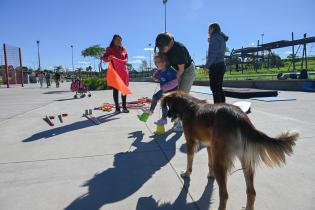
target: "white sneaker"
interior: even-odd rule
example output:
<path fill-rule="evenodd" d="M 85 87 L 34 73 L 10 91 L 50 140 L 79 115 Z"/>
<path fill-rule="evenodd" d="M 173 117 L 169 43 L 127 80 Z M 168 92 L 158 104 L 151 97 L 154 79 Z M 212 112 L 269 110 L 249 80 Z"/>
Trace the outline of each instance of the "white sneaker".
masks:
<path fill-rule="evenodd" d="M 157 121 L 153 123 L 155 124 L 158 125 L 163 125 L 167 124 L 167 118 L 162 118 Z"/>
<path fill-rule="evenodd" d="M 173 128 L 171 129 L 175 132 L 182 132 L 183 130 L 182 126 L 180 121 L 176 121 L 174 124 Z"/>

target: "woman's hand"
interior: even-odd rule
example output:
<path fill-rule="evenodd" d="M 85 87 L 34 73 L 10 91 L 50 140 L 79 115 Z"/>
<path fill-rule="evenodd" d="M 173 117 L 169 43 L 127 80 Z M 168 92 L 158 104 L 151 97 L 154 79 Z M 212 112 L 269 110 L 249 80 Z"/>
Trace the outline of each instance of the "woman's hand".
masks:
<path fill-rule="evenodd" d="M 113 57 L 111 54 L 110 56 L 108 56 L 107 60 L 110 61 L 114 58 Z"/>
<path fill-rule="evenodd" d="M 203 67 L 204 73 L 209 73 L 209 68 L 208 70 L 205 66 L 204 69 Z"/>

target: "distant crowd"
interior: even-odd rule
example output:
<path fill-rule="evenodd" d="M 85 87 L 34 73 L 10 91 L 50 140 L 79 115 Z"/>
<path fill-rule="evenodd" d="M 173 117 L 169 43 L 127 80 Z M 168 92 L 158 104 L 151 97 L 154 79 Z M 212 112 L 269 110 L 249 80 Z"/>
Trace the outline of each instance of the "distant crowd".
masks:
<path fill-rule="evenodd" d="M 60 86 L 60 82 L 62 77 L 61 73 L 57 72 L 53 73 L 51 73 L 47 71 L 40 71 L 35 73 L 36 81 L 39 85 L 40 83 L 40 88 L 43 88 L 44 84 L 45 82 L 48 89 L 51 85 L 53 80 L 55 82 L 56 88 L 59 88 Z"/>

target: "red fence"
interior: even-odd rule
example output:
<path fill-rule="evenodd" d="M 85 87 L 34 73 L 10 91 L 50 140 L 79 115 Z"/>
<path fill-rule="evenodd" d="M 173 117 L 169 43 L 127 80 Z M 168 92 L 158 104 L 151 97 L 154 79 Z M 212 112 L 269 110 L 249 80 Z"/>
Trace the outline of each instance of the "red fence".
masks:
<path fill-rule="evenodd" d="M 10 84 L 21 84 L 23 88 L 24 84 L 23 72 L 22 63 L 22 59 L 21 48 L 16 47 L 5 44 L 4 43 L 0 49 L 0 73 L 2 77 L 2 80 L 7 86 L 9 89 Z"/>

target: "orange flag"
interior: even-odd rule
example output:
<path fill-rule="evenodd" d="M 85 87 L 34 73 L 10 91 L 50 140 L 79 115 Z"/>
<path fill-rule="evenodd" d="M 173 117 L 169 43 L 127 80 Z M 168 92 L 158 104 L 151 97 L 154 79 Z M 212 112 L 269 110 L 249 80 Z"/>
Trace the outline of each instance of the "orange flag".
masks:
<path fill-rule="evenodd" d="M 107 82 L 108 86 L 110 86 L 118 90 L 123 94 L 121 95 L 127 95 L 132 93 L 132 92 L 126 85 L 115 70 L 111 62 L 109 62 L 107 73 Z"/>

